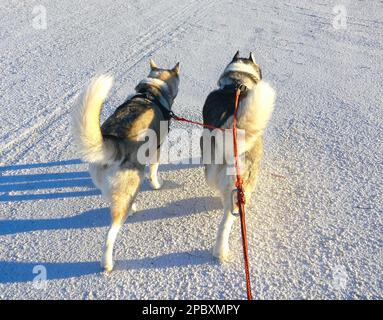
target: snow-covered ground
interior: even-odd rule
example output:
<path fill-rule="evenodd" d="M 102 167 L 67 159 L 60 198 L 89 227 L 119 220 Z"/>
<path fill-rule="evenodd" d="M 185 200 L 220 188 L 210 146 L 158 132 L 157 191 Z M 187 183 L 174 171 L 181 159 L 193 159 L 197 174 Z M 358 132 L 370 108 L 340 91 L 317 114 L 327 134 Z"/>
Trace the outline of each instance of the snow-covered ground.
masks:
<path fill-rule="evenodd" d="M 134 299 L 138 298 L 181 299 L 233 299 L 246 298 L 239 223 L 232 232 L 233 263 L 220 265 L 210 254 L 221 215 L 220 203 L 205 183 L 201 165 L 164 164 L 160 175 L 166 180 L 164 189 L 152 192 L 146 182 L 137 200 L 141 211 L 129 218 L 119 236 L 115 252 L 117 270 L 110 275 L 101 274 L 99 263 L 104 239 L 109 223 L 108 205 L 92 185 L 85 165 L 77 159 L 70 137 L 69 114 L 79 90 L 99 71 L 109 71 L 115 75 L 116 83 L 105 107 L 103 118 L 114 110 L 148 72 L 148 58 L 153 57 L 160 66 L 172 66 L 180 60 L 182 74 L 180 90 L 174 109 L 177 113 L 200 121 L 203 102 L 216 83 L 218 76 L 238 48 L 246 55 L 251 49 L 262 68 L 264 78 L 270 81 L 278 93 L 276 109 L 265 137 L 265 154 L 259 181 L 248 210 L 248 229 L 254 297 L 258 299 L 343 298 L 383 298 L 383 123 L 382 119 L 383 77 L 383 1 L 368 1 L 238 0 L 183 1 L 169 0 L 20 1 L 0 0 L 0 134 L 1 146 L 0 189 L 0 298 L 63 299 Z M 32 281 L 41 266 L 46 269 L 48 280 L 44 288 Z M 36 29 L 38 22 L 39 4 L 47 10 L 47 29 Z M 339 30 L 337 16 L 346 8 L 346 28 Z M 192 127 L 173 123 L 172 128 Z"/>

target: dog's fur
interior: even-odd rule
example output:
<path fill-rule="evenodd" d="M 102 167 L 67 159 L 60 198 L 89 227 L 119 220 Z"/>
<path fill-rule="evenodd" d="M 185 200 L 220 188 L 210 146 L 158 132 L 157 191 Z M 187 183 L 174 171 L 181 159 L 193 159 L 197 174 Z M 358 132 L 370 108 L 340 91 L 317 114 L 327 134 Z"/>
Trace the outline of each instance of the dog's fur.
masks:
<path fill-rule="evenodd" d="M 94 183 L 111 203 L 111 211 L 112 223 L 107 235 L 102 264 L 104 270 L 110 272 L 113 268 L 113 248 L 116 237 L 129 212 L 136 210 L 134 201 L 142 183 L 146 163 L 141 163 L 138 159 L 138 150 L 145 142 L 142 137 L 148 129 L 154 130 L 157 137 L 156 145 L 151 146 L 151 150 L 156 150 L 153 161 L 150 161 L 150 168 L 149 179 L 154 189 L 159 189 L 163 183 L 157 175 L 159 155 L 159 148 L 167 133 L 161 132 L 160 121 L 168 121 L 159 107 L 159 103 L 169 111 L 178 92 L 179 78 L 179 63 L 172 69 L 159 69 L 152 59 L 150 63 L 151 69 L 149 76 L 137 85 L 136 92 L 147 94 L 145 97 L 138 95 L 129 98 L 100 126 L 100 111 L 113 83 L 113 78 L 108 75 L 102 75 L 93 79 L 87 89 L 80 98 L 78 107 L 74 109 L 72 118 L 73 138 L 81 158 L 88 163 L 91 176 Z"/>
<path fill-rule="evenodd" d="M 255 185 L 258 171 L 263 151 L 263 132 L 267 125 L 273 111 L 275 99 L 275 92 L 269 84 L 263 81 L 261 71 L 254 58 L 252 52 L 249 58 L 240 58 L 238 51 L 226 68 L 218 81 L 219 89 L 212 92 L 208 96 L 203 109 L 203 118 L 205 124 L 223 128 L 232 128 L 233 124 L 234 104 L 235 98 L 234 85 L 244 84 L 248 90 L 240 96 L 237 127 L 244 130 L 245 136 L 244 142 L 239 150 L 242 159 L 241 174 L 244 182 L 244 186 L 247 203 Z M 224 215 L 219 227 L 215 245 L 213 249 L 213 255 L 223 261 L 230 260 L 229 239 L 231 229 L 235 218 L 232 212 L 238 212 L 236 201 L 232 201 L 232 192 L 235 187 L 235 175 L 229 175 L 228 173 L 233 161 L 227 162 L 228 154 L 232 154 L 232 145 L 224 147 L 211 137 L 211 132 L 205 130 L 201 140 L 201 146 L 205 167 L 205 175 L 208 184 L 219 192 L 222 200 Z M 223 163 L 216 163 L 215 157 L 218 153 L 224 153 Z M 205 158 L 212 159 L 211 163 L 206 163 Z"/>

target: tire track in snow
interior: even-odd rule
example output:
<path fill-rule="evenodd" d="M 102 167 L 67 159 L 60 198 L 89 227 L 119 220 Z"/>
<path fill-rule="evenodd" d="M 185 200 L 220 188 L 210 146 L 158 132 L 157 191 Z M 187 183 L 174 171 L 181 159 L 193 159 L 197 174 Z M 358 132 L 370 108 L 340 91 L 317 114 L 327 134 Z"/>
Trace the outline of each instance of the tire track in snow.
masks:
<path fill-rule="evenodd" d="M 207 15 L 207 9 L 213 7 L 218 0 L 212 1 L 207 4 L 201 5 L 204 1 L 199 0 L 187 4 L 181 9 L 174 7 L 175 11 L 155 25 L 150 27 L 148 31 L 138 37 L 129 44 L 123 46 L 130 47 L 131 54 L 122 62 L 115 63 L 112 67 L 108 68 L 105 72 L 112 72 L 117 66 L 126 65 L 123 72 L 115 70 L 114 74 L 117 79 L 126 74 L 131 70 L 145 58 L 162 47 L 171 42 L 178 36 L 186 32 L 193 26 L 189 22 L 197 22 Z M 2 162 L 14 162 L 23 157 L 36 143 L 42 139 L 39 133 L 55 125 L 61 119 L 67 116 L 72 109 L 75 100 L 78 94 L 83 88 L 85 84 L 81 83 L 76 86 L 71 92 L 63 96 L 57 103 L 55 108 L 49 106 L 41 113 L 45 113 L 49 110 L 54 109 L 54 111 L 46 116 L 41 117 L 41 114 L 31 119 L 30 122 L 37 120 L 34 125 L 26 129 L 22 127 L 17 131 L 24 129 L 22 132 L 16 132 L 13 139 L 6 143 L 1 152 Z M 21 146 L 16 151 L 14 146 Z M 60 107 L 60 104 L 66 107 Z"/>
<path fill-rule="evenodd" d="M 53 108 L 49 107 L 46 107 L 36 114 L 34 117 L 26 119 L 19 127 L 13 129 L 13 134 L 8 132 L 5 135 L 1 136 L 0 140 L 5 141 L 10 141 L 3 146 L 3 150 L 6 150 L 8 147 L 13 145 L 24 139 L 24 136 L 35 130 L 36 127 L 39 127 L 44 124 L 44 120 L 55 116 L 55 113 L 60 113 L 60 110 L 56 109 L 53 114 L 49 111 Z M 159 21 L 156 25 L 152 26 L 143 33 L 138 35 L 135 39 L 124 45 L 120 48 L 131 48 L 133 51 L 135 48 L 135 44 L 145 43 L 149 37 L 162 26 L 170 21 L 172 21 L 174 17 L 178 16 L 178 13 L 183 13 L 191 7 L 191 4 L 188 4 L 181 9 L 175 12 L 171 12 L 165 19 Z M 72 91 L 67 93 L 58 99 L 56 101 L 64 101 L 65 104 L 67 101 L 72 99 L 78 92 L 83 87 L 84 83 L 81 83 L 76 85 Z M 124 65 L 128 60 L 126 59 L 122 62 L 117 62 L 105 71 L 108 72 L 110 71 L 118 65 Z M 25 130 L 25 127 L 37 120 L 35 125 L 27 127 L 29 128 Z M 134 54 L 130 54 L 128 59 L 134 57 Z M 84 22 L 88 24 L 88 19 Z"/>

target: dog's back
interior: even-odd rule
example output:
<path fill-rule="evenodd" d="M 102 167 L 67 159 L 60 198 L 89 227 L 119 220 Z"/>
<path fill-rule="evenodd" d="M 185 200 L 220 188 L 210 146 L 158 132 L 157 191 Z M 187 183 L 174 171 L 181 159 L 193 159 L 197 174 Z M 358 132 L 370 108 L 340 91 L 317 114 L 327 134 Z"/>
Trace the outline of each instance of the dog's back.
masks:
<path fill-rule="evenodd" d="M 235 86 L 228 86 L 226 87 L 215 90 L 209 94 L 204 105 L 203 110 L 203 119 L 204 123 L 218 128 L 222 127 L 229 118 L 234 115 L 235 95 Z M 240 97 L 240 102 L 248 95 L 245 91 Z"/>
<path fill-rule="evenodd" d="M 132 99 L 129 99 L 116 109 L 114 113 L 102 124 L 101 129 L 103 138 L 113 141 L 115 148 L 115 161 L 119 161 L 122 167 L 126 164 L 139 166 L 143 166 L 146 164 L 139 161 L 137 154 L 140 147 L 146 142 L 143 138 L 149 129 L 154 133 L 157 138 L 150 150 L 156 150 L 161 143 L 161 139 L 164 135 L 161 131 L 161 121 L 165 121 L 163 114 L 152 102 L 140 97 Z"/>

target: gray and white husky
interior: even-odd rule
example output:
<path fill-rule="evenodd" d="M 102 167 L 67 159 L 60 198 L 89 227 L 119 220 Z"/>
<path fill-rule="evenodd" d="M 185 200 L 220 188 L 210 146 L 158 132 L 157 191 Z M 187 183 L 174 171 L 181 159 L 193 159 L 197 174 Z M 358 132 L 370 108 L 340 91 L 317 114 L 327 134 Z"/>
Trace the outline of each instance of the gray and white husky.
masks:
<path fill-rule="evenodd" d="M 135 95 L 129 98 L 100 126 L 100 111 L 113 83 L 113 78 L 108 75 L 102 75 L 94 78 L 79 100 L 79 104 L 73 113 L 72 118 L 73 138 L 81 158 L 90 164 L 89 169 L 93 182 L 102 192 L 103 196 L 111 202 L 111 211 L 112 223 L 107 235 L 102 265 L 105 271 L 110 272 L 113 268 L 113 247 L 118 233 L 127 216 L 135 207 L 134 201 L 142 183 L 146 164 L 150 164 L 149 180 L 154 189 L 160 189 L 162 182 L 157 174 L 159 163 L 160 147 L 167 134 L 168 122 L 164 133 L 162 121 L 170 121 L 169 112 L 178 92 L 179 80 L 179 63 L 172 69 L 161 69 L 151 59 L 150 63 L 151 69 L 149 76 L 137 85 Z M 148 130 L 155 132 L 157 139 L 153 139 L 155 144 L 148 149 L 155 151 L 149 163 L 144 163 L 139 158 L 140 147 L 146 142 L 143 138 Z"/>
<path fill-rule="evenodd" d="M 262 80 L 262 73 L 251 52 L 249 58 L 240 58 L 238 51 L 220 77 L 218 82 L 219 88 L 209 94 L 203 108 L 203 119 L 205 124 L 221 128 L 232 128 L 234 111 L 235 91 L 239 85 L 246 86 L 247 90 L 241 94 L 239 102 L 237 128 L 244 131 L 244 140 L 239 149 L 242 161 L 241 170 L 247 203 L 255 186 L 258 171 L 263 151 L 263 133 L 273 112 L 275 99 L 275 91 L 270 85 Z M 224 215 L 219 227 L 215 245 L 213 249 L 213 255 L 223 261 L 230 260 L 229 239 L 231 229 L 236 216 L 232 212 L 238 212 L 238 207 L 232 193 L 235 188 L 235 177 L 232 173 L 233 155 L 231 143 L 223 143 L 216 139 L 212 139 L 212 132 L 205 129 L 201 139 L 202 156 L 205 167 L 205 174 L 207 182 L 210 186 L 219 192 L 222 200 Z M 216 157 L 222 153 L 224 156 Z M 222 161 L 217 161 L 218 157 Z"/>

